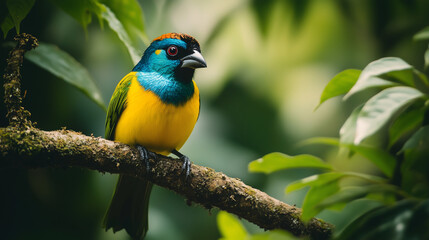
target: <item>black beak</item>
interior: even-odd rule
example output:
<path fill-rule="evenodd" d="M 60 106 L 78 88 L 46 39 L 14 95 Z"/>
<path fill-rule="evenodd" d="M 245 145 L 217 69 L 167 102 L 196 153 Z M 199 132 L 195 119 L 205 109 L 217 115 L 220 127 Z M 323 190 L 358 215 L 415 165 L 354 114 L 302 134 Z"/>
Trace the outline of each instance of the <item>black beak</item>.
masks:
<path fill-rule="evenodd" d="M 199 68 L 203 68 L 207 67 L 207 65 L 201 53 L 196 50 L 195 49 L 193 53 L 186 56 L 181 59 L 181 68 L 189 68 L 194 69 Z"/>

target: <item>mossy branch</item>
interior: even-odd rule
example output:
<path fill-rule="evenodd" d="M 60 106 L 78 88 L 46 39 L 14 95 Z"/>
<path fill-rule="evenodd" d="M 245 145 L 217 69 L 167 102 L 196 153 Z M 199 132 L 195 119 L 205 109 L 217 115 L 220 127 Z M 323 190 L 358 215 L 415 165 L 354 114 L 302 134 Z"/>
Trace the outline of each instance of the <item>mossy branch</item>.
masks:
<path fill-rule="evenodd" d="M 331 235 L 333 226 L 313 217 L 308 223 L 301 222 L 301 209 L 289 205 L 271 197 L 264 193 L 245 184 L 238 179 L 229 177 L 224 174 L 209 168 L 192 164 L 190 176 L 185 179 L 180 160 L 158 155 L 157 160 L 149 159 L 151 169 L 147 174 L 146 166 L 142 161 L 136 149 L 124 144 L 67 130 L 51 131 L 43 131 L 32 126 L 28 119 L 29 114 L 25 113 L 21 105 L 19 86 L 19 70 L 25 50 L 18 54 L 21 62 L 12 66 L 9 72 L 11 79 L 18 82 L 12 83 L 11 88 L 16 92 L 5 96 L 5 102 L 8 109 L 9 126 L 5 128 L 0 128 L 0 168 L 34 168 L 57 167 L 81 167 L 104 172 L 125 174 L 148 180 L 158 185 L 174 191 L 185 197 L 191 202 L 195 202 L 209 209 L 215 207 L 225 210 L 254 223 L 264 229 L 284 229 L 298 236 L 308 236 L 312 239 L 328 239 Z M 5 88 L 8 83 L 8 79 L 5 79 Z M 14 99 L 9 99 L 12 94 Z M 15 57 L 12 53 L 10 58 Z"/>

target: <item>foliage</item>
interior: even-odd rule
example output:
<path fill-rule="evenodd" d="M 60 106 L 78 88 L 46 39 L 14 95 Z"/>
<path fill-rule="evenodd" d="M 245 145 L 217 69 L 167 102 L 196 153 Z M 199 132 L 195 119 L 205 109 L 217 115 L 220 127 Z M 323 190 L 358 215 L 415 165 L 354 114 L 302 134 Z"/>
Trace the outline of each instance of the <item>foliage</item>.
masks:
<path fill-rule="evenodd" d="M 235 216 L 224 211 L 220 211 L 217 216 L 217 221 L 222 237 L 218 240 L 294 240 L 298 239 L 286 231 L 278 230 L 269 231 L 264 233 L 254 234 L 250 234 L 245 228 L 241 222 Z"/>
<path fill-rule="evenodd" d="M 127 1 L 113 0 L 81 0 L 77 1 L 71 0 L 52 0 L 52 2 L 78 21 L 86 31 L 88 24 L 91 23 L 93 13 L 97 17 L 102 28 L 103 26 L 103 20 L 107 22 L 109 27 L 114 31 L 122 42 L 126 47 L 133 62 L 136 63 L 140 60 L 140 53 L 136 47 L 143 42 L 147 43 L 147 39 L 143 22 L 143 14 L 139 4 L 136 0 Z M 75 87 L 86 95 L 99 106 L 106 111 L 106 105 L 101 98 L 100 92 L 86 69 L 70 55 L 51 44 L 41 42 L 40 47 L 26 56 L 31 61 L 61 79 Z M 5 3 L 8 13 L 0 24 L 5 39 L 11 28 L 15 28 L 17 33 L 19 33 L 21 22 L 30 11 L 34 4 L 35 0 L 7 0 Z"/>
<path fill-rule="evenodd" d="M 314 138 L 304 141 L 303 145 L 316 144 L 334 145 L 348 152 L 350 156 L 357 154 L 371 161 L 381 173 L 371 174 L 337 170 L 335 165 L 324 163 L 319 159 L 310 155 L 292 157 L 278 153 L 269 154 L 249 164 L 249 171 L 267 173 L 292 168 L 309 168 L 322 169 L 323 173 L 317 174 L 291 183 L 286 189 L 286 193 L 306 187 L 309 187 L 302 206 L 303 210 L 302 219 L 307 221 L 325 209 L 342 209 L 347 203 L 364 198 L 376 199 L 385 205 L 365 213 L 348 226 L 337 238 L 342 239 L 377 239 L 384 238 L 407 239 L 411 238 L 422 239 L 427 238 L 429 232 L 427 228 L 429 188 L 429 125 L 429 84 L 427 76 L 400 58 L 386 57 L 368 64 L 362 71 L 351 69 L 341 72 L 330 81 L 322 93 L 320 104 L 333 97 L 346 93 L 344 101 L 359 93 L 372 94 L 370 98 L 355 108 L 341 128 L 339 138 Z M 428 28 L 415 35 L 416 39 L 428 38 Z M 355 181 L 343 181 L 346 179 L 355 179 Z"/>

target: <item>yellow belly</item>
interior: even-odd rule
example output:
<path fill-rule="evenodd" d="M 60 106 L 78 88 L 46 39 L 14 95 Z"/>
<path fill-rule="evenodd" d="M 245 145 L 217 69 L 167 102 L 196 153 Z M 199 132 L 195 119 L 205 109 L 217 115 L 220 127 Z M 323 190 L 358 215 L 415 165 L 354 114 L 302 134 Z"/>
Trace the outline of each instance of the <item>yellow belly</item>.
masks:
<path fill-rule="evenodd" d="M 199 112 L 199 90 L 193 81 L 195 91 L 190 100 L 183 105 L 179 106 L 163 103 L 157 95 L 150 91 L 144 89 L 135 78 L 133 79 L 127 97 L 127 105 L 120 118 L 116 126 L 115 135 L 115 140 L 124 143 L 133 145 L 138 144 L 158 153 L 167 155 L 174 149 L 179 150 L 187 140 L 191 133 L 197 120 Z"/>

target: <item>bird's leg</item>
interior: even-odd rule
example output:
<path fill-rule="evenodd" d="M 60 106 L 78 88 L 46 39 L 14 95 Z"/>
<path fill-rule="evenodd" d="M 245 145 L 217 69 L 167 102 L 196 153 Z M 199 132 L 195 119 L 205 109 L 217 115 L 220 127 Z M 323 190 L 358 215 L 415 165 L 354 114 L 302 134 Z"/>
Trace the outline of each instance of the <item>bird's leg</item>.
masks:
<path fill-rule="evenodd" d="M 183 161 L 182 170 L 183 171 L 186 173 L 186 179 L 190 174 L 191 166 L 191 162 L 189 158 L 181 153 L 174 149 L 172 152 L 172 153 L 178 157 Z"/>
<path fill-rule="evenodd" d="M 146 148 L 140 145 L 137 145 L 137 150 L 139 151 L 140 155 L 146 166 L 146 173 L 149 174 L 150 172 L 150 164 L 149 160 L 150 158 L 155 159 L 157 158 L 156 154 L 147 150 Z"/>

